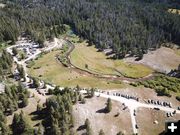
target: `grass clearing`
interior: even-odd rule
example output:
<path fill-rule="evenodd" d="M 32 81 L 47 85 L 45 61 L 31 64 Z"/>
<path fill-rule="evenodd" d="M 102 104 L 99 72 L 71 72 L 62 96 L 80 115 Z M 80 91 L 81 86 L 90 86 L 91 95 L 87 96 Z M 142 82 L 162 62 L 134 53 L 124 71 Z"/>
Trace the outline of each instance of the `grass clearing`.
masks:
<path fill-rule="evenodd" d="M 78 85 L 82 87 L 86 87 L 89 88 L 91 87 L 105 89 L 114 89 L 121 88 L 125 86 L 122 82 L 118 81 L 110 81 L 103 79 L 99 79 L 91 76 L 85 75 L 80 74 L 73 70 L 74 69 L 64 67 L 62 64 L 57 61 L 56 62 L 55 56 L 61 52 L 60 50 L 57 50 L 44 55 L 42 57 L 35 61 L 35 63 L 29 70 L 30 75 L 41 78 L 47 82 L 50 82 L 60 86 L 63 86 L 74 87 Z M 41 67 L 38 69 L 36 69 L 36 67 Z M 40 77 L 38 76 L 42 75 L 42 77 Z"/>
<path fill-rule="evenodd" d="M 100 52 L 97 52 L 97 49 L 93 46 L 87 46 L 87 43 L 85 42 L 81 43 L 79 43 L 75 45 L 75 48 L 71 54 L 71 62 L 78 67 L 84 70 L 88 70 L 95 73 L 104 74 L 123 75 L 128 77 L 137 78 L 144 77 L 152 73 L 153 71 L 149 68 L 143 65 L 139 64 L 134 64 L 125 62 L 122 60 L 117 60 L 107 59 L 107 57 L 104 53 Z M 88 65 L 88 69 L 87 66 L 84 65 Z"/>

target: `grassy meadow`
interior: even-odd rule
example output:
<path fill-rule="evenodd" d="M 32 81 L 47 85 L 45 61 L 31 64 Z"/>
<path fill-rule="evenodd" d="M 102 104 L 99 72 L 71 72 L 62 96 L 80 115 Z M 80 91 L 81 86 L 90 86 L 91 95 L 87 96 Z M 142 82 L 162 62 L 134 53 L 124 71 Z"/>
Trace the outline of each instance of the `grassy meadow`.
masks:
<path fill-rule="evenodd" d="M 44 55 L 37 60 L 35 60 L 35 64 L 30 68 L 29 68 L 28 72 L 33 76 L 38 77 L 46 81 L 47 82 L 51 82 L 57 85 L 62 86 L 74 87 L 78 85 L 82 87 L 90 88 L 91 87 L 105 89 L 113 89 L 125 87 L 125 86 L 126 85 L 119 81 L 111 81 L 103 79 L 99 79 L 91 76 L 81 74 L 77 72 L 70 68 L 65 67 L 55 59 L 55 56 L 60 53 L 60 50 L 57 50 Z"/>
<path fill-rule="evenodd" d="M 137 64 L 127 63 L 122 60 L 117 60 L 107 59 L 107 57 L 104 53 L 100 52 L 97 52 L 97 49 L 93 46 L 87 46 L 87 43 L 85 42 L 81 42 L 83 43 L 76 43 L 75 49 L 74 50 L 71 54 L 71 62 L 76 66 L 82 69 L 91 71 L 92 72 L 101 74 L 105 74 L 122 75 L 133 78 L 137 78 L 144 77 L 152 73 L 153 71 L 149 68 L 143 65 Z M 86 66 L 84 65 L 88 65 L 88 67 Z"/>

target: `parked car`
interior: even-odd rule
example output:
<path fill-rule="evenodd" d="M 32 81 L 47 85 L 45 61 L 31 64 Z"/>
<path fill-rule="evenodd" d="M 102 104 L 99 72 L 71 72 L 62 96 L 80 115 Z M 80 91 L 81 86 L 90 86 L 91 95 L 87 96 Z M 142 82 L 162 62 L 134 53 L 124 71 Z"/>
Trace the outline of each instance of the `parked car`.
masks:
<path fill-rule="evenodd" d="M 135 127 L 137 130 L 139 128 L 137 124 L 136 123 Z"/>

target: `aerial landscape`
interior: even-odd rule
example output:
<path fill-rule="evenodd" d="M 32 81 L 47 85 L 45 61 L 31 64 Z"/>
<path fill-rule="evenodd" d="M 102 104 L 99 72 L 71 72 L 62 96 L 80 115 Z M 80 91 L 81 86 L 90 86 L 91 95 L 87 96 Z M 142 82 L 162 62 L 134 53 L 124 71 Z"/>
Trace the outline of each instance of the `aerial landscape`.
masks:
<path fill-rule="evenodd" d="M 176 125 L 180 120 L 180 0 L 0 0 L 0 135 L 167 135 L 171 132 L 175 135 L 179 134 L 180 127 Z"/>

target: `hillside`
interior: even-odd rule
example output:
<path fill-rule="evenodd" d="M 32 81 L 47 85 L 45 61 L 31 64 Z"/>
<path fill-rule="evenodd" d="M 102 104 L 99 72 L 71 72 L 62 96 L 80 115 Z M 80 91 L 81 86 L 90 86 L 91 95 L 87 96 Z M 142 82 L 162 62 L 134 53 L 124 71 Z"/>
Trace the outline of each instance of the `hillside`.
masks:
<path fill-rule="evenodd" d="M 148 49 L 153 48 L 158 48 L 163 43 L 168 41 L 177 43 L 179 42 L 180 28 L 180 16 L 166 12 L 171 6 L 173 9 L 174 2 L 169 2 L 157 1 L 150 2 L 147 0 L 100 0 L 54 0 L 22 1 L 18 0 L 15 2 L 7 2 L 10 4 L 1 10 L 1 19 L 0 24 L 4 29 L 0 35 L 0 40 L 12 40 L 13 43 L 17 38 L 17 36 L 22 30 L 25 31 L 33 37 L 36 41 L 41 42 L 49 38 L 56 37 L 65 30 L 62 24 L 70 24 L 74 31 L 76 33 L 82 37 L 89 40 L 90 44 L 95 44 L 100 51 L 106 48 L 112 48 L 112 53 L 116 54 L 113 58 L 122 58 L 127 55 L 136 56 L 140 59 L 142 58 L 143 54 L 147 53 Z M 10 21 L 12 25 L 5 25 Z M 7 11 L 10 14 L 6 14 Z"/>

